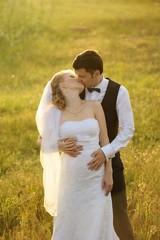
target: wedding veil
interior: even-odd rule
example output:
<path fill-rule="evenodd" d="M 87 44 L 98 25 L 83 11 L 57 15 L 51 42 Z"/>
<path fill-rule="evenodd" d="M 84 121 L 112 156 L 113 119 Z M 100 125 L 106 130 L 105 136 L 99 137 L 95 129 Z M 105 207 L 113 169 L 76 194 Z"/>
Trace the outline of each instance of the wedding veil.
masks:
<path fill-rule="evenodd" d="M 59 188 L 60 168 L 61 168 L 60 163 L 60 155 L 58 149 L 59 126 L 61 114 L 61 111 L 57 107 L 53 105 L 52 100 L 52 96 L 51 81 L 49 81 L 46 86 L 44 90 L 37 110 L 36 115 L 36 122 L 39 133 L 42 138 L 41 145 L 40 155 L 40 159 L 43 169 L 43 175 L 44 197 L 44 206 L 46 210 L 50 215 L 55 216 L 57 215 L 57 205 Z"/>

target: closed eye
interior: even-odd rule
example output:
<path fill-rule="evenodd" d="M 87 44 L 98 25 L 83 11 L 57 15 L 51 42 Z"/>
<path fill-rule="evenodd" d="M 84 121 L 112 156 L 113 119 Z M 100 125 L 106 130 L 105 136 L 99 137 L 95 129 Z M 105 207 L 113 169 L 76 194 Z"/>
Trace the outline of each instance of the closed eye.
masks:
<path fill-rule="evenodd" d="M 77 78 L 73 75 L 70 75 L 71 78 Z"/>
<path fill-rule="evenodd" d="M 78 77 L 83 78 L 84 78 L 86 77 L 82 75 L 78 75 Z"/>

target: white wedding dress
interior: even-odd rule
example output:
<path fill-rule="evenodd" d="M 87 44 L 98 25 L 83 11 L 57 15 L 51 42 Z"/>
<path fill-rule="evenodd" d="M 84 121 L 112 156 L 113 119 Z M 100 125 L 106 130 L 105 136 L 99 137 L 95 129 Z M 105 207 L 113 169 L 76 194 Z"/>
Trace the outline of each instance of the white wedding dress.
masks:
<path fill-rule="evenodd" d="M 70 157 L 62 153 L 61 162 L 60 189 L 58 203 L 58 211 L 57 215 L 54 219 L 54 228 L 52 240 L 119 240 L 113 228 L 112 203 L 110 193 L 106 198 L 104 190 L 102 190 L 102 180 L 104 173 L 104 166 L 97 171 L 88 170 L 87 164 L 92 158 L 91 153 L 99 148 L 99 126 L 97 120 L 93 118 L 88 118 L 81 121 L 67 121 L 60 125 L 60 137 L 77 137 L 78 144 L 83 145 L 83 152 L 75 158 Z"/>

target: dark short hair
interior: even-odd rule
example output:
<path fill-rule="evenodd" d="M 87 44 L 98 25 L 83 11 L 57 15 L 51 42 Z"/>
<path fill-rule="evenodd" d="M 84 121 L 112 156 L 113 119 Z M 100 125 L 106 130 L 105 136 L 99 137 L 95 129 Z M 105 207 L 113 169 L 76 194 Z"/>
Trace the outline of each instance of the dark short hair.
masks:
<path fill-rule="evenodd" d="M 86 50 L 76 56 L 74 60 L 72 65 L 75 70 L 77 70 L 83 68 L 88 72 L 92 73 L 96 70 L 99 70 L 101 75 L 103 72 L 103 61 L 101 57 L 98 53 L 97 51 L 93 50 Z"/>

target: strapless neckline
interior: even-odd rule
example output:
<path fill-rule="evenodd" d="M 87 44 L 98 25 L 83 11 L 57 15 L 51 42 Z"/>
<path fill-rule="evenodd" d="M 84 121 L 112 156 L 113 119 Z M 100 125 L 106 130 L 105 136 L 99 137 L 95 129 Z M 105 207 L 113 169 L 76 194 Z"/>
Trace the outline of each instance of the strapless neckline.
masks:
<path fill-rule="evenodd" d="M 90 117 L 80 120 L 69 120 L 65 121 L 59 125 L 61 126 L 59 127 L 62 127 L 64 124 L 69 123 L 78 123 L 83 122 L 88 120 L 92 120 L 98 122 L 97 119 Z"/>

